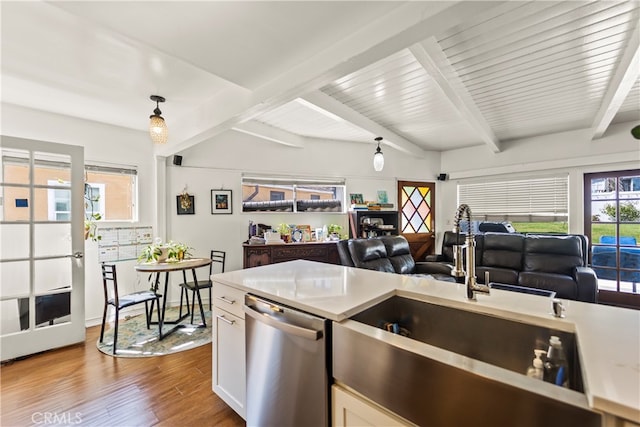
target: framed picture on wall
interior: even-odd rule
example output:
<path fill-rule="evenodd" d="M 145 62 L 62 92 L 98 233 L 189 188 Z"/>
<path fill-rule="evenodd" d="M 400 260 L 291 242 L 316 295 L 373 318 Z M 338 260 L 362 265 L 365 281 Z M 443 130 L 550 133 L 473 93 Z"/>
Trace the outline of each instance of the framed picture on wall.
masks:
<path fill-rule="evenodd" d="M 195 205 L 194 196 L 185 193 L 180 195 L 176 196 L 177 208 L 177 214 L 180 215 L 191 214 L 195 214 Z"/>
<path fill-rule="evenodd" d="M 222 190 L 211 190 L 211 214 L 232 214 L 232 190 Z"/>

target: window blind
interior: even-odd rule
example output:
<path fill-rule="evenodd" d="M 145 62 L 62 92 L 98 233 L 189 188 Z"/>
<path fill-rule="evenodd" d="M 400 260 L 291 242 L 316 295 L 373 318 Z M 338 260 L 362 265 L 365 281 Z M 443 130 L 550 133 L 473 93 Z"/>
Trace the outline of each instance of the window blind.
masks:
<path fill-rule="evenodd" d="M 294 185 L 299 186 L 341 186 L 345 185 L 345 180 L 338 178 L 331 178 L 327 179 L 319 178 L 289 177 L 267 176 L 242 176 L 242 185 L 257 185 L 292 186 Z"/>
<path fill-rule="evenodd" d="M 458 203 L 469 205 L 474 219 L 488 221 L 539 222 L 568 221 L 568 175 L 551 177 L 506 181 L 497 181 L 462 184 L 458 184 Z"/>

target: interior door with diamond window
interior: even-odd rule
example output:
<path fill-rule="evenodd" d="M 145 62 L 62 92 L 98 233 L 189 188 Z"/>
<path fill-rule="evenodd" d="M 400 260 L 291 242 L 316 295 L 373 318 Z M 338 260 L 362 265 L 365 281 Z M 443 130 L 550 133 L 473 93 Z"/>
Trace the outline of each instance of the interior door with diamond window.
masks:
<path fill-rule="evenodd" d="M 412 255 L 416 261 L 423 261 L 425 256 L 434 252 L 435 238 L 435 183 L 431 182 L 420 182 L 398 181 L 398 201 L 400 221 L 400 232 L 408 241 L 410 245 Z"/>

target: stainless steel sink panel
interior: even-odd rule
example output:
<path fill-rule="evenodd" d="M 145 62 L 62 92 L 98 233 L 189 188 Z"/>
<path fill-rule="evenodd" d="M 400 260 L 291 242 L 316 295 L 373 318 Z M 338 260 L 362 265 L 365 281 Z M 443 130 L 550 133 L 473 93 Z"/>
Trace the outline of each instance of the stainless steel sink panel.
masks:
<path fill-rule="evenodd" d="M 367 334 L 356 331 L 347 324 L 335 323 L 333 329 L 333 375 L 335 380 L 348 386 L 417 425 L 426 426 L 516 426 L 520 427 L 539 426 L 601 426 L 601 415 L 588 409 L 584 395 L 549 384 L 532 383 L 537 380 L 521 377 L 525 385 L 529 382 L 538 386 L 538 391 L 495 379 L 490 375 L 479 375 L 463 367 L 413 352 L 391 343 L 378 333 Z M 517 372 L 524 372 L 533 357 L 533 348 L 546 347 L 549 333 L 559 334 L 568 347 L 576 364 L 575 338 L 566 333 L 477 314 L 398 297 L 394 297 L 356 316 L 351 319 L 379 328 L 382 322 L 399 322 L 412 332 L 411 338 Z M 570 395 L 571 404 L 549 397 L 539 390 L 545 388 L 557 395 Z M 521 356 L 518 346 L 524 346 Z M 511 377 L 515 375 L 502 370 Z M 518 334 L 528 336 L 521 339 Z"/>
<path fill-rule="evenodd" d="M 562 341 L 568 363 L 570 389 L 583 392 L 582 379 L 575 335 L 570 333 L 481 314 L 395 296 L 353 317 L 351 319 L 382 329 L 385 322 L 397 323 L 410 332 L 410 338 L 472 358 L 519 373 L 525 374 L 534 357 L 533 349 L 547 349 L 550 335 L 559 336 Z"/>

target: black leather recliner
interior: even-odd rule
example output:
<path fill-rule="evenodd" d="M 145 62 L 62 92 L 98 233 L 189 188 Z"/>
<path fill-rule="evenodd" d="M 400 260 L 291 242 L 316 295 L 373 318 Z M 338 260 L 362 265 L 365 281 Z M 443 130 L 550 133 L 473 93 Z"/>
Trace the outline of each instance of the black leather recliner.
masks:
<path fill-rule="evenodd" d="M 479 283 L 485 283 L 485 273 L 488 273 L 489 282 L 555 291 L 557 297 L 588 302 L 597 302 L 598 283 L 594 270 L 587 266 L 587 254 L 588 242 L 585 235 L 542 235 L 511 233 L 486 233 L 475 235 L 476 247 L 476 276 Z M 438 273 L 453 267 L 453 244 L 463 244 L 466 236 L 448 231 L 444 235 L 441 255 L 428 256 L 423 268 L 426 273 Z"/>
<path fill-rule="evenodd" d="M 427 276 L 436 278 L 440 280 L 454 281 L 448 272 L 443 275 L 436 273 L 427 273 L 425 270 L 425 263 L 420 262 L 416 263 L 411 254 L 408 241 L 402 236 L 381 236 L 368 239 L 353 239 L 345 240 L 353 266 L 366 269 L 401 274 Z M 339 242 L 338 251 L 342 251 L 340 244 L 345 245 L 345 243 Z M 349 260 L 344 260 L 342 265 L 348 265 Z"/>
<path fill-rule="evenodd" d="M 340 240 L 336 243 L 339 256 L 342 265 L 345 266 L 354 267 L 353 261 L 349 252 L 348 239 L 343 239 L 345 240 Z"/>

